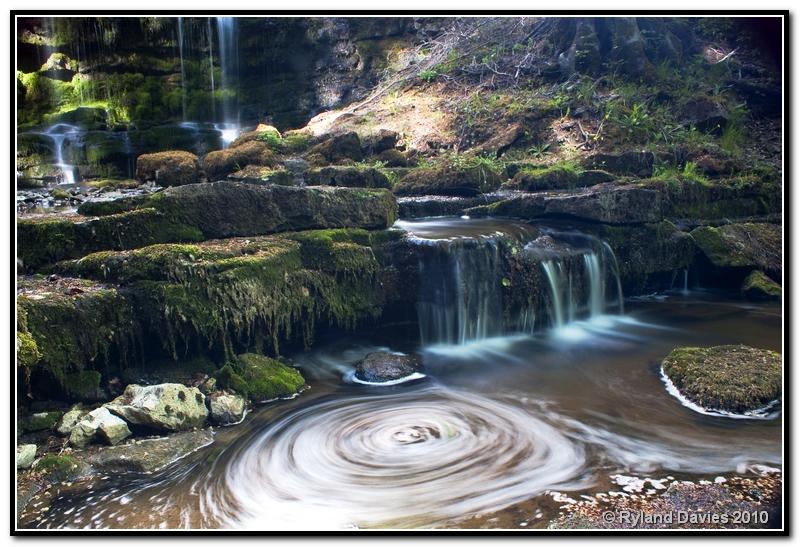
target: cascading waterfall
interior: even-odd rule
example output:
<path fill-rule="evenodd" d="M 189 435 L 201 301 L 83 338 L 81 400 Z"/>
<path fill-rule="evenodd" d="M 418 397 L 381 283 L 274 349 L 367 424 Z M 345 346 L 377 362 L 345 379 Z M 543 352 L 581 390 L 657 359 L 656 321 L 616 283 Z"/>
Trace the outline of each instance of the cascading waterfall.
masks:
<path fill-rule="evenodd" d="M 235 17 L 217 17 L 217 23 L 219 46 L 218 48 L 221 72 L 222 106 L 223 121 L 219 127 L 222 132 L 223 142 L 226 146 L 238 136 L 240 126 L 237 89 L 239 64 L 238 59 L 238 46 Z"/>
<path fill-rule="evenodd" d="M 542 261 L 542 267 L 547 277 L 549 284 L 551 296 L 552 324 L 556 327 L 560 327 L 564 325 L 564 319 L 562 301 L 562 295 L 561 280 L 563 276 L 561 264 L 550 260 Z"/>
<path fill-rule="evenodd" d="M 65 184 L 75 184 L 76 180 L 74 166 L 66 163 L 64 157 L 64 143 L 72 141 L 80 132 L 79 128 L 75 126 L 64 124 L 57 124 L 48 128 L 43 134 L 49 137 L 53 141 L 54 149 L 55 165 L 60 169 L 62 176 L 60 183 Z"/>
<path fill-rule="evenodd" d="M 178 17 L 177 32 L 177 37 L 179 50 L 181 77 L 182 116 L 182 120 L 186 121 L 187 100 L 186 83 L 186 75 L 184 57 L 184 44 L 183 21 L 183 17 Z"/>
<path fill-rule="evenodd" d="M 209 56 L 209 71 L 211 95 L 211 102 L 212 120 L 216 120 L 216 95 L 214 71 L 213 42 L 213 35 L 211 23 L 211 18 L 207 18 L 207 37 Z"/>

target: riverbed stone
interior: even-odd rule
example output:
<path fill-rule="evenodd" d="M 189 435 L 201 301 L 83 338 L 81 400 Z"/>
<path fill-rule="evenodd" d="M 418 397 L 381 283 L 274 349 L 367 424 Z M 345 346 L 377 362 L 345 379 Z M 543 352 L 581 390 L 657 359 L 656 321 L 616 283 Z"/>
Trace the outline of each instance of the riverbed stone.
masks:
<path fill-rule="evenodd" d="M 742 288 L 743 294 L 748 298 L 755 300 L 780 300 L 782 295 L 782 289 L 781 285 L 771 279 L 761 271 L 756 270 L 749 274 L 743 283 Z"/>
<path fill-rule="evenodd" d="M 31 414 L 20 418 L 17 422 L 18 433 L 28 433 L 49 430 L 51 430 L 62 416 L 62 412 L 58 411 L 50 411 L 46 412 L 40 412 Z"/>
<path fill-rule="evenodd" d="M 210 181 L 217 181 L 222 180 L 229 175 L 249 165 L 272 167 L 276 165 L 277 161 L 275 155 L 266 143 L 256 140 L 251 140 L 234 147 L 210 152 L 203 157 L 203 167 L 207 176 Z"/>
<path fill-rule="evenodd" d="M 418 356 L 386 351 L 368 353 L 356 366 L 356 376 L 359 380 L 378 383 L 396 380 L 406 377 L 421 370 L 421 364 Z"/>
<path fill-rule="evenodd" d="M 413 169 L 394 186 L 394 193 L 400 196 L 429 195 L 462 196 L 472 196 L 495 190 L 500 186 L 501 180 L 500 174 L 488 167 L 478 165 L 469 167 L 442 166 L 438 167 Z"/>
<path fill-rule="evenodd" d="M 691 234 L 703 254 L 713 266 L 720 268 L 756 268 L 769 272 L 780 272 L 782 263 L 782 248 L 781 226 L 776 224 L 757 223 L 726 224 L 720 227 L 704 226 L 694 229 Z"/>
<path fill-rule="evenodd" d="M 90 412 L 79 421 L 71 430 L 69 439 L 71 444 L 78 447 L 83 447 L 93 442 L 101 441 L 111 445 L 117 444 L 124 439 L 132 434 L 131 433 L 125 421 L 110 413 L 108 409 L 104 407 L 100 407 Z"/>
<path fill-rule="evenodd" d="M 205 396 L 196 388 L 174 383 L 166 383 L 152 386 L 143 386 L 135 384 L 128 385 L 122 395 L 104 406 L 108 410 L 132 424 L 160 430 L 177 431 L 201 427 L 209 414 L 205 404 Z"/>
<path fill-rule="evenodd" d="M 26 469 L 31 467 L 36 455 L 37 446 L 34 444 L 23 444 L 17 446 L 16 461 L 16 469 Z"/>
<path fill-rule="evenodd" d="M 175 433 L 163 437 L 151 439 L 137 439 L 118 446 L 100 448 L 88 456 L 87 461 L 98 471 L 104 473 L 135 472 L 142 473 L 151 473 L 161 469 L 203 447 L 213 443 L 213 433 L 207 429 Z"/>
<path fill-rule="evenodd" d="M 241 396 L 236 394 L 218 393 L 210 394 L 208 398 L 209 403 L 210 419 L 215 423 L 221 425 L 233 424 L 241 421 L 244 416 L 246 405 L 246 400 Z"/>
<path fill-rule="evenodd" d="M 252 353 L 240 355 L 234 360 L 226 365 L 215 374 L 218 387 L 225 389 L 230 389 L 256 403 L 270 401 L 277 398 L 284 398 L 292 396 L 299 392 L 305 383 L 303 376 L 295 369 L 286 365 L 275 359 Z"/>
<path fill-rule="evenodd" d="M 673 350 L 662 362 L 663 371 L 685 398 L 706 409 L 742 413 L 762 408 L 780 398 L 782 385 L 781 356 L 778 352 L 741 345 L 727 345 L 710 347 L 681 347 Z"/>
<path fill-rule="evenodd" d="M 72 408 L 63 415 L 56 426 L 56 430 L 60 435 L 69 436 L 71 432 L 87 412 L 79 406 L 77 406 Z"/>
<path fill-rule="evenodd" d="M 136 179 L 141 182 L 153 182 L 160 186 L 176 186 L 193 183 L 201 182 L 201 173 L 198 156 L 189 152 L 177 150 L 140 155 L 136 161 Z"/>

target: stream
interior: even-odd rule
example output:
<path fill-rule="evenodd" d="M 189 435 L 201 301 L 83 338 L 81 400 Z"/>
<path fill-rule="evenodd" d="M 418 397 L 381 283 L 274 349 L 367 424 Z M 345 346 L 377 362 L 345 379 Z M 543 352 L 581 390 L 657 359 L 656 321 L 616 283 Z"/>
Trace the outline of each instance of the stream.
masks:
<path fill-rule="evenodd" d="M 782 467 L 782 413 L 763 418 L 735 419 L 697 413 L 668 392 L 660 376 L 660 362 L 675 346 L 742 344 L 781 351 L 781 306 L 740 301 L 726 295 L 683 286 L 683 273 L 674 291 L 624 299 L 615 258 L 607 245 L 572 230 L 495 220 L 433 220 L 398 223 L 425 252 L 420 253 L 421 280 L 416 298 L 418 321 L 369 326 L 350 333 L 323 331 L 311 350 L 290 355 L 311 387 L 294 399 L 259 406 L 239 425 L 216 429 L 215 442 L 156 473 L 91 477 L 90 481 L 62 487 L 36 521 L 20 525 L 39 528 L 227 528 L 269 530 L 438 527 L 457 520 L 500 511 L 527 500 L 539 500 L 545 523 L 557 508 L 546 494 L 557 491 L 574 497 L 608 487 L 609 475 L 621 473 L 659 478 L 669 475 L 691 479 L 758 472 L 759 466 Z M 378 350 L 420 353 L 426 375 L 391 386 L 364 385 L 352 382 L 353 367 L 367 353 Z M 505 251 L 537 260 L 542 293 L 510 315 L 504 312 Z"/>

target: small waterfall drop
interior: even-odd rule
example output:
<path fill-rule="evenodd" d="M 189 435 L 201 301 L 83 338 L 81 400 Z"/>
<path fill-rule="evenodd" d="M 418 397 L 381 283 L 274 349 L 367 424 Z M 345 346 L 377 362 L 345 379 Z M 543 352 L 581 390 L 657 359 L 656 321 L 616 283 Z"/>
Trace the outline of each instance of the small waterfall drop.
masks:
<path fill-rule="evenodd" d="M 238 107 L 238 93 L 237 89 L 239 68 L 238 53 L 238 38 L 235 17 L 219 17 L 216 19 L 218 32 L 219 48 L 218 46 L 221 74 L 222 109 L 223 121 L 218 127 L 222 132 L 223 140 L 226 146 L 237 137 L 240 130 L 240 123 Z"/>
<path fill-rule="evenodd" d="M 551 298 L 551 312 L 553 326 L 561 328 L 564 324 L 561 281 L 562 277 L 562 268 L 560 263 L 555 263 L 549 259 L 542 262 L 542 267 L 547 277 L 549 283 Z"/>
<path fill-rule="evenodd" d="M 177 32 L 177 39 L 179 48 L 181 79 L 182 114 L 182 120 L 186 121 L 187 100 L 186 79 L 186 75 L 184 57 L 184 44 L 183 21 L 183 17 L 178 17 Z"/>
<path fill-rule="evenodd" d="M 209 56 L 209 76 L 210 80 L 211 104 L 212 120 L 216 122 L 216 96 L 213 53 L 213 35 L 211 23 L 211 18 L 207 18 L 207 37 Z"/>
<path fill-rule="evenodd" d="M 65 162 L 64 155 L 64 146 L 65 142 L 71 142 L 76 139 L 80 132 L 78 127 L 66 124 L 57 124 L 48 128 L 43 134 L 47 136 L 53 141 L 54 147 L 54 155 L 55 165 L 60 169 L 61 175 L 60 184 L 76 184 L 75 167 Z"/>

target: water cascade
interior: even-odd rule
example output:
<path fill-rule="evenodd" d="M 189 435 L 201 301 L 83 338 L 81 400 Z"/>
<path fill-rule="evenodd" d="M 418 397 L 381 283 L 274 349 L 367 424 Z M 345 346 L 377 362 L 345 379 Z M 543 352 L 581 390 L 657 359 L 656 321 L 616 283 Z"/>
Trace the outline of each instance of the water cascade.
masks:
<path fill-rule="evenodd" d="M 186 118 L 187 97 L 186 90 L 186 75 L 184 57 L 184 45 L 183 22 L 183 17 L 178 17 L 177 32 L 177 37 L 179 49 L 180 62 L 181 78 L 182 115 L 182 118 L 185 122 Z"/>
<path fill-rule="evenodd" d="M 48 136 L 53 142 L 54 146 L 54 154 L 55 164 L 61 172 L 60 184 L 75 184 L 76 180 L 74 166 L 66 163 L 64 157 L 64 142 L 70 143 L 77 138 L 80 132 L 79 128 L 75 126 L 64 124 L 57 124 L 48 128 L 43 134 Z"/>
<path fill-rule="evenodd" d="M 216 120 L 216 95 L 214 71 L 213 50 L 213 35 L 211 23 L 211 18 L 207 18 L 207 39 L 209 55 L 209 74 L 210 80 L 211 100 L 212 120 Z"/>
<path fill-rule="evenodd" d="M 236 138 L 240 130 L 240 122 L 238 108 L 238 95 L 237 90 L 239 65 L 238 56 L 238 47 L 236 21 L 236 17 L 217 17 L 217 24 L 219 47 L 218 46 L 221 74 L 222 106 L 223 122 L 217 125 L 223 136 L 223 141 L 226 146 Z"/>

